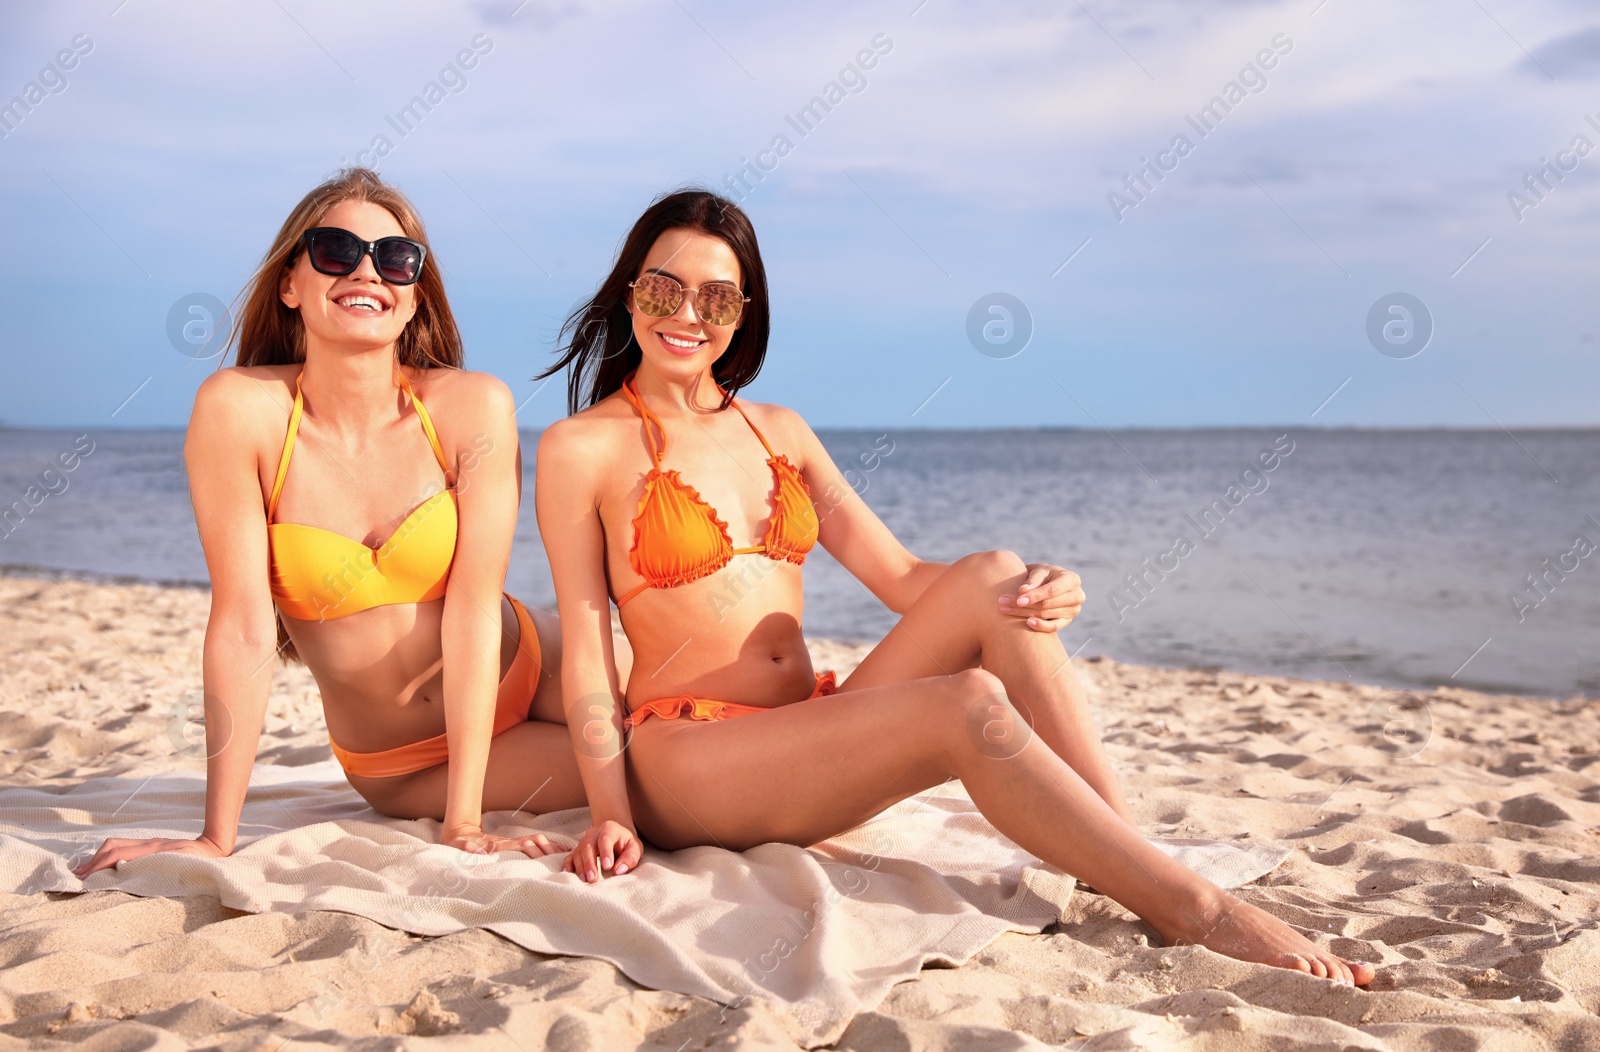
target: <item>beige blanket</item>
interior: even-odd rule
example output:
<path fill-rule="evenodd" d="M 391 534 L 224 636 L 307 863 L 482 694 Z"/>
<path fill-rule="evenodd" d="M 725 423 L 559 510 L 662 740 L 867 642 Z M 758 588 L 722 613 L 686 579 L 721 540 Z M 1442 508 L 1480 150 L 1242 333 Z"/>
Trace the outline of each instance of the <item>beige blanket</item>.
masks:
<path fill-rule="evenodd" d="M 998 835 L 955 782 L 901 803 L 863 826 L 809 849 L 770 844 L 741 853 L 712 848 L 647 853 L 638 872 L 590 886 L 561 871 L 559 855 L 533 860 L 520 855 L 472 856 L 437 844 L 438 822 L 385 819 L 366 806 L 331 761 L 300 767 L 257 766 L 242 819 L 239 851 L 225 860 L 153 855 L 79 882 L 69 870 L 107 835 L 193 837 L 201 826 L 204 774 L 184 771 L 142 779 L 96 778 L 67 788 L 0 788 L 0 891 L 27 893 L 113 889 L 148 897 L 208 895 L 241 912 L 339 910 L 413 933 L 436 935 L 483 927 L 535 952 L 603 958 L 646 987 L 700 995 L 732 1007 L 758 996 L 786 1008 L 795 1040 L 809 1047 L 835 1040 L 856 1013 L 876 1007 L 893 984 L 914 976 L 926 962 L 963 964 L 1004 931 L 1038 932 L 1062 916 L 1075 882 Z M 1274 869 L 1288 851 L 1260 844 L 1158 839 L 1164 849 L 1219 884 L 1236 887 Z M 485 828 L 501 833 L 542 831 L 570 845 L 589 824 L 586 809 L 537 816 L 507 812 L 485 816 Z"/>

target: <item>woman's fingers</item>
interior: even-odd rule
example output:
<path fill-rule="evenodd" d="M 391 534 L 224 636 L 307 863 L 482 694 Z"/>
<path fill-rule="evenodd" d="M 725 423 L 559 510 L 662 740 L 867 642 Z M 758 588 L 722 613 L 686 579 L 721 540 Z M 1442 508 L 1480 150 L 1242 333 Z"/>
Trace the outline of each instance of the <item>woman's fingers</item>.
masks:
<path fill-rule="evenodd" d="M 90 860 L 73 872 L 82 879 L 99 871 L 112 868 L 122 861 L 150 853 L 149 851 L 134 851 L 133 847 L 144 842 L 118 838 L 107 840 Z"/>
<path fill-rule="evenodd" d="M 598 838 L 598 870 L 601 874 L 609 870 L 615 875 L 621 875 L 637 867 L 642 855 L 642 846 L 634 832 L 620 827 L 613 827 L 602 832 Z"/>
<path fill-rule="evenodd" d="M 1075 572 L 1054 566 L 1054 574 L 1033 588 L 1023 586 L 1016 600 L 1018 607 L 1037 608 L 1064 604 L 1069 605 L 1081 604 L 1084 596 L 1080 577 Z"/>
<path fill-rule="evenodd" d="M 112 868 L 121 862 L 164 851 L 184 851 L 196 841 L 163 839 L 135 840 L 109 837 L 89 861 L 75 868 L 72 872 L 81 879 L 101 870 Z"/>
<path fill-rule="evenodd" d="M 536 834 L 529 837 L 524 837 L 513 845 L 531 858 L 538 858 L 554 853 L 559 850 L 542 834 Z"/>
<path fill-rule="evenodd" d="M 576 852 L 578 861 L 577 875 L 586 882 L 592 883 L 597 880 L 595 838 L 586 834 L 583 840 L 579 844 Z"/>
<path fill-rule="evenodd" d="M 1036 564 L 1028 567 L 1028 576 L 1019 586 L 1013 599 L 1016 606 L 1023 607 L 1037 606 L 1043 597 L 1051 595 L 1055 590 L 1058 573 L 1071 573 L 1060 568 L 1044 564 Z"/>
<path fill-rule="evenodd" d="M 538 858 L 567 850 L 553 844 L 545 834 L 537 833 L 528 836 L 508 837 L 483 832 L 473 833 L 462 833 L 448 839 L 445 844 L 470 854 L 489 855 L 504 852 L 520 852 L 531 858 Z M 572 871 L 570 863 L 562 868 Z"/>
<path fill-rule="evenodd" d="M 106 851 L 111 842 L 106 840 L 95 852 L 91 857 L 71 869 L 72 873 L 81 879 L 94 870 L 95 864 Z"/>
<path fill-rule="evenodd" d="M 524 851 L 530 845 L 539 852 L 539 858 L 554 853 L 559 849 L 543 834 L 537 834 L 524 840 Z"/>
<path fill-rule="evenodd" d="M 595 840 L 591 837 L 583 846 L 582 867 L 582 876 L 585 881 L 591 883 L 597 882 L 600 877 L 597 862 L 597 852 Z"/>
<path fill-rule="evenodd" d="M 115 851 L 109 841 L 104 845 L 102 845 L 90 859 L 77 867 L 72 871 L 79 879 L 83 879 L 95 872 L 115 864 Z"/>
<path fill-rule="evenodd" d="M 1079 576 L 1072 571 L 1045 564 L 1029 566 L 1028 578 L 1018 587 L 1017 593 L 999 596 L 999 604 L 1002 612 L 1025 618 L 1031 616 L 1048 617 L 1075 616 L 1085 599 Z"/>
<path fill-rule="evenodd" d="M 568 855 L 563 865 L 564 871 L 573 873 L 586 883 L 599 882 L 607 871 L 619 876 L 637 867 L 642 856 L 642 848 L 635 833 L 626 827 L 609 822 L 597 827 L 591 827 Z"/>
<path fill-rule="evenodd" d="M 1078 575 L 1070 571 L 1057 567 L 1046 567 L 1054 573 L 1042 585 L 1015 598 L 1002 595 L 1000 609 L 1005 613 L 1024 619 L 1028 628 L 1035 631 L 1053 633 L 1065 628 L 1079 613 L 1085 598 Z"/>
<path fill-rule="evenodd" d="M 1085 598 L 1081 591 L 1076 594 L 1069 594 L 1055 597 L 1028 609 L 1032 610 L 1035 616 L 1046 617 L 1075 617 L 1081 611 Z"/>
<path fill-rule="evenodd" d="M 1077 616 L 1081 611 L 1084 600 L 1080 591 L 1077 595 L 1069 594 L 1061 595 L 1042 601 L 1038 601 L 1016 611 L 1020 615 L 1031 620 L 1062 620 L 1069 621 Z"/>
<path fill-rule="evenodd" d="M 637 836 L 630 837 L 619 855 L 614 872 L 618 875 L 628 872 L 637 868 L 642 858 L 642 843 Z"/>
<path fill-rule="evenodd" d="M 1038 588 L 1042 584 L 1049 579 L 1052 571 L 1057 568 L 1044 564 L 1036 564 L 1028 567 L 1028 575 L 1024 582 L 1019 586 L 1019 592 L 1026 593 Z"/>
<path fill-rule="evenodd" d="M 538 833 L 521 837 L 504 837 L 486 833 L 478 843 L 476 853 L 485 854 L 493 854 L 503 852 L 520 852 L 531 858 L 539 858 L 566 850 L 553 844 L 545 834 Z"/>
<path fill-rule="evenodd" d="M 617 854 L 616 847 L 624 838 L 620 830 L 612 826 L 603 830 L 598 839 L 598 855 L 599 869 L 602 873 L 613 868 Z"/>

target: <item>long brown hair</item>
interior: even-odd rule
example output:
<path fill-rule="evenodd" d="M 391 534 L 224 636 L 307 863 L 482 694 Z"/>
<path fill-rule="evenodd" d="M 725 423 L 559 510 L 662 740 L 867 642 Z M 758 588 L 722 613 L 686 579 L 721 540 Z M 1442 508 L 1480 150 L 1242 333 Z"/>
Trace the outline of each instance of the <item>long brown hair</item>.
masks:
<path fill-rule="evenodd" d="M 651 248 L 662 233 L 675 229 L 690 229 L 720 239 L 731 248 L 739 262 L 744 294 L 750 298 L 727 350 L 712 366 L 713 379 L 727 392 L 722 409 L 737 391 L 755 379 L 764 361 L 770 330 L 770 309 L 765 271 L 753 226 L 744 212 L 733 202 L 705 190 L 689 189 L 666 193 L 654 200 L 629 231 L 612 270 L 591 299 L 566 318 L 561 330 L 560 359 L 534 379 L 542 379 L 572 365 L 567 381 L 569 412 L 575 413 L 620 389 L 623 379 L 640 364 L 642 353 L 633 336 L 632 319 L 627 309 L 630 282 L 636 279 Z"/>
<path fill-rule="evenodd" d="M 317 225 L 333 206 L 348 201 L 370 202 L 386 209 L 395 217 L 406 236 L 427 244 L 425 229 L 417 211 L 405 195 L 368 168 L 346 168 L 304 196 L 287 217 L 263 259 L 235 301 L 239 321 L 231 338 L 237 366 L 297 364 L 305 361 L 305 333 L 299 311 L 285 306 L 279 295 L 280 279 L 296 254 L 305 231 Z M 463 367 L 464 354 L 459 330 L 448 303 L 437 256 L 430 246 L 426 264 L 416 285 L 418 309 L 395 344 L 398 364 L 419 369 Z M 279 652 L 286 660 L 301 661 L 279 614 L 276 621 Z"/>
<path fill-rule="evenodd" d="M 393 213 L 406 236 L 428 244 L 422 219 L 406 196 L 370 169 L 358 167 L 344 169 L 311 191 L 294 207 L 236 302 L 242 303 L 232 341 L 236 351 L 235 364 L 241 366 L 296 364 L 305 361 L 304 329 L 299 312 L 284 305 L 279 295 L 280 279 L 300 246 L 302 234 L 319 224 L 330 208 L 347 201 L 371 202 Z M 397 342 L 396 355 L 399 364 L 415 368 L 462 367 L 464 356 L 460 334 L 448 302 L 436 253 L 430 245 L 427 261 L 416 285 L 418 308 Z"/>

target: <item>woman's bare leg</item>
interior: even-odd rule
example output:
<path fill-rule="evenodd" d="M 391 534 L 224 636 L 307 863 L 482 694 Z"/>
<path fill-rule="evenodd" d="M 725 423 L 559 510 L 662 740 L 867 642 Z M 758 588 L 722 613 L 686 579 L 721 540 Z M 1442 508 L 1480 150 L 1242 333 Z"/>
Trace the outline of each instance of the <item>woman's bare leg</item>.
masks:
<path fill-rule="evenodd" d="M 953 777 L 960 778 L 980 810 L 998 830 L 1030 853 L 1093 885 L 1146 920 L 1167 943 L 1199 943 L 1231 956 L 1363 984 L 1371 978 L 1371 968 L 1347 964 L 1270 915 L 1237 899 L 1176 862 L 1139 835 L 1072 767 L 1039 741 L 1028 741 L 1014 754 L 1002 758 L 972 729 L 1003 694 L 998 678 L 984 670 L 968 670 L 948 676 L 867 688 L 779 707 L 775 711 L 712 723 L 648 719 L 636 728 L 628 747 L 630 791 L 639 832 L 659 846 L 720 845 L 737 851 L 772 840 L 806 846 L 860 824 L 899 800 Z"/>
<path fill-rule="evenodd" d="M 1029 629 L 1023 619 L 999 612 L 998 596 L 1013 593 L 1026 577 L 1024 562 L 1011 552 L 993 551 L 969 555 L 948 566 L 845 682 L 846 690 L 954 673 L 978 666 L 998 677 L 1023 720 L 1014 733 L 1027 736 L 1027 726 L 1101 796 L 1116 814 L 1133 825 L 1134 819 L 1103 747 L 1074 668 L 1058 635 Z M 1006 731 L 996 723 L 991 732 L 998 737 Z"/>

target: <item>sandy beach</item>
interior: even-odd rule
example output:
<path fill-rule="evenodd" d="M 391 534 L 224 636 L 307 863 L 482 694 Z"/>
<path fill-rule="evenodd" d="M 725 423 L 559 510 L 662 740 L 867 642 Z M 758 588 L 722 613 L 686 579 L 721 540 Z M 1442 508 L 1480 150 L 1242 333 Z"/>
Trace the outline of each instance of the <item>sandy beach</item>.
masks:
<path fill-rule="evenodd" d="M 1320 980 L 1233 961 L 1196 947 L 1158 948 L 1149 929 L 1104 896 L 1078 891 L 1067 920 L 1038 936 L 1004 935 L 964 967 L 927 969 L 855 1020 L 834 1047 L 858 1049 L 1167 1048 L 1508 1049 L 1600 1046 L 1600 699 L 1493 696 L 1448 687 L 1421 692 L 1210 671 L 1150 668 L 1091 658 L 1079 665 L 1104 735 L 1148 833 L 1274 841 L 1294 849 L 1285 864 L 1240 894 L 1349 956 L 1382 966 L 1370 989 L 1340 989 Z M 605 962 L 534 954 L 483 930 L 424 939 L 346 913 L 240 914 L 211 899 L 161 900 L 106 892 L 0 896 L 0 1048 L 222 1049 L 457 1047 L 520 1049 L 797 1047 L 759 1003 L 726 1013 L 707 999 L 643 989 Z M 0 584 L 0 784 L 65 789 L 92 775 L 142 776 L 201 764 L 182 753 L 185 703 L 200 688 L 201 646 L 209 596 L 202 589 L 9 576 Z M 258 762 L 294 766 L 330 758 L 314 685 L 302 666 L 279 667 Z M 863 648 L 812 640 L 817 667 L 852 668 Z"/>

